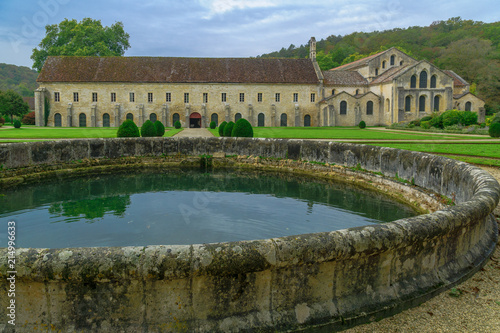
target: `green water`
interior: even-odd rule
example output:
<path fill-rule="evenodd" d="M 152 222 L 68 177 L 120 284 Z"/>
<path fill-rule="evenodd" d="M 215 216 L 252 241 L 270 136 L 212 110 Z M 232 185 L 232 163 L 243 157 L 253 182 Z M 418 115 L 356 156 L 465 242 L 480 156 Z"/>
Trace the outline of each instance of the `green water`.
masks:
<path fill-rule="evenodd" d="M 17 247 L 58 248 L 71 247 L 165 245 L 184 244 L 193 244 L 260 239 L 335 230 L 395 220 L 415 215 L 414 211 L 379 194 L 361 190 L 339 183 L 328 183 L 284 175 L 264 173 L 240 173 L 225 171 L 206 173 L 196 171 L 170 171 L 161 173 L 123 174 L 64 180 L 55 180 L 49 183 L 19 187 L 14 190 L 0 192 L 0 224 L 6 226 L 8 221 L 16 221 Z M 0 246 L 5 247 L 7 243 L 7 227 L 0 229 Z"/>

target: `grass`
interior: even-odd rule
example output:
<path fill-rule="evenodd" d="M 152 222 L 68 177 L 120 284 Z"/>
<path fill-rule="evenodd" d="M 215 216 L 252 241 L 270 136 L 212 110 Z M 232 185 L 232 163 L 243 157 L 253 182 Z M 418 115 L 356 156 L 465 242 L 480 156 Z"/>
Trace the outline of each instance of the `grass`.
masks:
<path fill-rule="evenodd" d="M 71 128 L 39 127 L 21 127 L 20 129 L 10 128 L 0 129 L 0 139 L 52 139 L 75 138 L 111 138 L 115 137 L 118 129 L 113 127 L 107 128 L 100 127 L 98 128 L 92 128 L 88 127 L 84 128 L 79 127 Z M 183 129 L 167 128 L 164 136 L 167 137 L 171 136 L 181 131 Z"/>
<path fill-rule="evenodd" d="M 443 135 L 424 134 L 402 133 L 388 131 L 386 132 L 362 129 L 362 130 L 357 127 L 313 127 L 309 128 L 301 127 L 254 127 L 254 137 L 271 138 L 286 138 L 309 139 L 328 139 L 357 140 L 454 140 L 462 137 L 450 135 L 443 136 Z"/>

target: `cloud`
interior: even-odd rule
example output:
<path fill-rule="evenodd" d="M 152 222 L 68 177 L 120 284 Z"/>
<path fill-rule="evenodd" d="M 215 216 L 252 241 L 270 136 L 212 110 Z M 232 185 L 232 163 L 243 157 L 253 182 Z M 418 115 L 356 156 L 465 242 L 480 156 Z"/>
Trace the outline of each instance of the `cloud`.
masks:
<path fill-rule="evenodd" d="M 204 17 L 205 19 L 209 19 L 216 15 L 223 14 L 230 12 L 234 10 L 239 10 L 261 8 L 268 8 L 277 6 L 277 2 L 270 0 L 200 0 L 200 4 L 210 10 L 209 14 Z"/>

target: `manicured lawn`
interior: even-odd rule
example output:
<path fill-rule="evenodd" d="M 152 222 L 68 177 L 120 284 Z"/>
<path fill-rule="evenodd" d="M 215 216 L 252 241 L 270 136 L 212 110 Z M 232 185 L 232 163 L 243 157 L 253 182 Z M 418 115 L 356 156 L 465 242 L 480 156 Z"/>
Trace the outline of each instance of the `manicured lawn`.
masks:
<path fill-rule="evenodd" d="M 324 139 L 360 140 L 413 140 L 417 141 L 422 140 L 450 140 L 463 139 L 463 137 L 448 135 L 418 134 L 387 131 L 362 130 L 357 127 L 270 127 L 254 127 L 254 137 L 269 138 Z M 214 136 L 218 136 L 218 128 L 211 130 L 209 129 Z"/>
<path fill-rule="evenodd" d="M 449 143 L 431 143 L 423 144 L 401 143 L 382 143 L 372 144 L 372 145 L 395 148 L 416 151 L 446 155 L 448 157 L 463 161 L 469 163 L 494 166 L 500 166 L 500 142 L 491 144 L 485 143 L 457 144 Z"/>
<path fill-rule="evenodd" d="M 8 128 L 0 129 L 0 139 L 4 138 L 7 139 L 50 139 L 73 138 L 111 138 L 116 137 L 117 128 L 101 128 L 103 127 L 95 128 L 79 128 L 81 127 L 70 128 L 38 127 L 21 127 L 20 129 Z M 172 136 L 183 129 L 167 128 L 164 136 L 167 137 Z"/>

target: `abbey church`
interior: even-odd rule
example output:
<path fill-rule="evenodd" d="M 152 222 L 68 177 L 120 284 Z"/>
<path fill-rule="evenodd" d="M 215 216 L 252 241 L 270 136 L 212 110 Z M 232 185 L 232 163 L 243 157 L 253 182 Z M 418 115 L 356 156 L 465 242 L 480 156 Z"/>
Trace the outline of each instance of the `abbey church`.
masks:
<path fill-rule="evenodd" d="M 47 126 L 66 127 L 117 127 L 126 119 L 132 119 L 139 127 L 148 119 L 153 121 L 160 120 L 168 128 L 179 120 L 183 127 L 208 127 L 210 122 L 235 121 L 244 117 L 254 126 L 357 126 L 362 119 L 368 126 L 383 125 L 420 118 L 433 112 L 454 109 L 478 112 L 478 122 L 484 122 L 484 102 L 469 92 L 469 84 L 453 71 L 441 70 L 427 61 L 418 61 L 395 48 L 390 49 L 327 71 L 322 71 L 316 61 L 316 42 L 313 37 L 310 42 L 310 59 L 218 58 L 126 57 L 48 57 L 37 79 L 39 87 L 35 92 L 36 126 L 44 126 L 48 114 Z"/>

